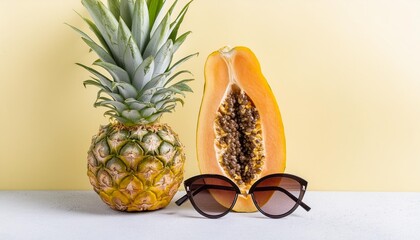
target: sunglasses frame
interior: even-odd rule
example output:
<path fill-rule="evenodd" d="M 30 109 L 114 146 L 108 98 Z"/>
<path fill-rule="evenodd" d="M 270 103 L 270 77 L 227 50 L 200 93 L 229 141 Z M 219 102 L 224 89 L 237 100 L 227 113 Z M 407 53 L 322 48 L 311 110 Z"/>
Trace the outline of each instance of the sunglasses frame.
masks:
<path fill-rule="evenodd" d="M 307 212 L 311 209 L 309 206 L 302 202 L 303 197 L 306 191 L 307 185 L 307 181 L 297 176 L 291 174 L 283 173 L 277 173 L 273 174 L 267 175 L 258 180 L 253 184 L 249 190 L 247 195 L 251 195 L 254 204 L 258 211 L 259 211 L 264 215 L 271 218 L 282 218 L 289 215 L 296 210 L 298 206 L 302 206 Z M 214 219 L 222 217 L 229 213 L 232 210 L 236 203 L 238 196 L 242 194 L 238 186 L 230 179 L 225 176 L 216 174 L 202 174 L 190 178 L 184 181 L 184 186 L 186 190 L 186 194 L 175 202 L 179 206 L 187 200 L 189 200 L 193 206 L 196 211 L 202 215 L 208 218 Z M 293 200 L 297 203 L 287 212 L 283 214 L 279 215 L 274 215 L 264 212 L 259 206 L 256 201 L 254 194 L 255 188 L 263 181 L 269 178 L 274 178 L 277 177 L 283 177 L 290 178 L 296 181 L 300 184 L 300 190 L 299 197 Z M 194 182 L 199 179 L 204 179 L 206 178 L 214 178 L 219 179 L 225 181 L 230 184 L 235 192 L 235 196 L 230 207 L 224 212 L 218 215 L 211 215 L 204 212 L 197 206 L 194 200 L 193 192 L 190 189 L 190 185 Z"/>

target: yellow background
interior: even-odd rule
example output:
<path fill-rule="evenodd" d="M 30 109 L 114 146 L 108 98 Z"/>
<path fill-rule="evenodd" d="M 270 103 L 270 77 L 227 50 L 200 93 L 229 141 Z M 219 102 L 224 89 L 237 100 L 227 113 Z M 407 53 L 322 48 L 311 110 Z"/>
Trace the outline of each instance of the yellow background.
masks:
<path fill-rule="evenodd" d="M 187 96 L 185 107 L 179 106 L 174 114 L 164 118 L 179 134 L 186 147 L 187 157 L 185 178 L 199 173 L 195 157 L 195 127 L 203 85 L 203 65 L 208 54 L 225 45 L 244 45 L 250 47 L 260 60 L 264 73 L 272 87 L 282 112 L 287 142 L 287 171 L 307 179 L 311 190 L 386 191 L 420 191 L 420 1 L 408 0 L 337 1 L 333 0 L 304 1 L 296 0 L 196 0 L 192 5 L 183 26 L 183 30 L 193 30 L 192 34 L 177 56 L 199 51 L 200 56 L 183 65 L 195 74 L 197 80 L 191 85 L 195 92 Z M 90 64 L 95 58 L 76 33 L 62 23 L 66 22 L 88 30 L 73 9 L 87 16 L 79 0 L 0 0 L 0 102 L 1 106 L 0 131 L 0 189 L 90 189 L 86 172 L 86 154 L 92 136 L 107 119 L 102 116 L 104 109 L 92 108 L 96 93 L 95 87 L 85 89 L 82 83 L 90 74 L 73 64 L 77 62 Z"/>

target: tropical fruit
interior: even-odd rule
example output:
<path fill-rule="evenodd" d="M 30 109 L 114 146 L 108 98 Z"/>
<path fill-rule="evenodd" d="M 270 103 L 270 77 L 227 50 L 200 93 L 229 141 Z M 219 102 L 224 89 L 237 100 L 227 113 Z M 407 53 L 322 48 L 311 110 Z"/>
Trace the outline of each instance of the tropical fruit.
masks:
<path fill-rule="evenodd" d="M 279 109 L 272 91 L 262 73 L 258 60 L 249 48 L 239 47 L 231 49 L 226 47 L 209 55 L 205 65 L 205 86 L 199 116 L 197 131 L 197 149 L 199 166 L 202 173 L 211 173 L 223 175 L 233 180 L 239 187 L 243 195 L 239 197 L 233 210 L 241 212 L 257 211 L 251 198 L 247 193 L 252 184 L 261 177 L 269 174 L 283 172 L 285 168 L 285 139 L 282 121 Z M 223 195 L 213 197 L 223 204 Z"/>
<path fill-rule="evenodd" d="M 114 209 L 124 211 L 136 211 L 153 210 L 165 207 L 171 200 L 183 179 L 183 168 L 185 157 L 182 144 L 174 131 L 166 124 L 158 124 L 128 126 L 117 123 L 102 126 L 98 134 L 93 137 L 91 146 L 88 153 L 88 174 L 90 182 L 105 203 Z"/>
<path fill-rule="evenodd" d="M 124 211 L 139 211 L 154 210 L 165 207 L 172 199 L 183 179 L 183 167 L 185 159 L 184 148 L 175 132 L 166 124 L 159 123 L 160 118 L 164 112 L 172 112 L 178 103 L 185 103 L 179 96 L 192 91 L 187 82 L 194 80 L 189 78 L 178 81 L 178 77 L 192 74 L 186 70 L 177 71 L 178 67 L 185 61 L 197 54 L 192 54 L 184 57 L 172 65 L 173 56 L 191 32 L 186 32 L 178 36 L 178 30 L 191 2 L 184 6 L 175 19 L 171 20 L 177 1 L 167 8 L 165 0 L 108 0 L 108 8 L 99 0 L 81 0 L 94 21 L 84 18 L 98 41 L 93 40 L 89 35 L 74 27 L 81 35 L 83 40 L 100 58 L 92 64 L 103 68 L 108 74 L 102 73 L 83 64 L 79 64 L 93 75 L 92 79 L 84 81 L 84 85 L 92 85 L 100 88 L 94 105 L 109 108 L 105 113 L 112 120 L 105 126 L 101 126 L 99 132 L 93 138 L 88 154 L 88 174 L 90 182 L 104 202 L 114 209 Z"/>

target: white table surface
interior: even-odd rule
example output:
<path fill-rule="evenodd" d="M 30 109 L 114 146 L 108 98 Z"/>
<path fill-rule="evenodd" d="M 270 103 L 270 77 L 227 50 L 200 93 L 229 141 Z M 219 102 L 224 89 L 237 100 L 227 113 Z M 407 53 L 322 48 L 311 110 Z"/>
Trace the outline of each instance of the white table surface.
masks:
<path fill-rule="evenodd" d="M 174 200 L 181 196 L 185 192 L 179 192 L 170 205 L 165 209 L 152 212 L 136 213 L 121 213 L 108 208 L 93 191 L 0 191 L 0 240 L 29 239 L 39 240 L 55 239 L 59 240 L 96 239 L 139 239 L 143 240 L 152 239 L 185 239 L 226 239 L 230 240 L 243 239 L 263 240 L 272 239 L 332 239 L 336 240 L 345 239 L 400 239 L 404 240 L 413 239 L 420 239 L 420 193 L 321 192 L 307 192 L 304 201 L 313 209 L 308 213 L 300 208 L 291 215 L 282 219 L 269 219 L 259 213 L 231 213 L 220 219 L 207 219 L 196 213 L 189 202 L 179 207 L 174 204 Z"/>

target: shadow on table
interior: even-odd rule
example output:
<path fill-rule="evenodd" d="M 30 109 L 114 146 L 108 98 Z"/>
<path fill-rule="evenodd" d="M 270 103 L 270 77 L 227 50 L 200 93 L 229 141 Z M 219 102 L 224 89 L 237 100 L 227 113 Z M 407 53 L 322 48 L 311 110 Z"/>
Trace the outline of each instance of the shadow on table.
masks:
<path fill-rule="evenodd" d="M 18 208 L 23 210 L 34 211 L 34 210 L 41 213 L 58 211 L 70 214 L 74 213 L 91 215 L 116 216 L 128 215 L 130 216 L 156 214 L 170 216 L 175 218 L 179 217 L 184 218 L 208 220 L 193 209 L 193 206 L 188 202 L 178 207 L 174 202 L 176 199 L 175 197 L 166 208 L 154 211 L 138 212 L 121 212 L 113 210 L 106 205 L 95 192 L 91 191 L 23 191 L 21 192 L 17 191 L 10 195 L 9 196 L 7 201 L 13 203 L 12 208 Z"/>
<path fill-rule="evenodd" d="M 105 204 L 101 200 L 96 193 L 87 191 L 56 191 L 52 192 L 48 191 L 26 191 L 24 192 L 17 192 L 13 194 L 13 199 L 10 199 L 14 207 L 24 209 L 26 208 L 31 209 L 35 209 L 38 211 L 62 211 L 70 213 L 73 212 L 97 215 L 116 215 L 120 213 L 111 209 Z"/>
<path fill-rule="evenodd" d="M 166 215 L 171 215 L 171 216 L 187 218 L 196 219 L 202 219 L 205 217 L 203 217 L 193 209 L 192 205 L 189 202 L 184 204 L 180 206 L 177 206 L 173 201 L 177 199 L 173 199 L 171 203 L 161 212 Z"/>

